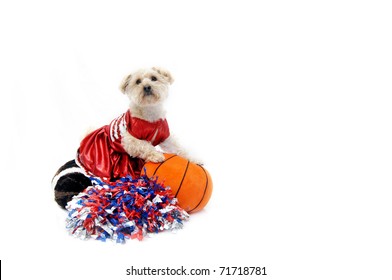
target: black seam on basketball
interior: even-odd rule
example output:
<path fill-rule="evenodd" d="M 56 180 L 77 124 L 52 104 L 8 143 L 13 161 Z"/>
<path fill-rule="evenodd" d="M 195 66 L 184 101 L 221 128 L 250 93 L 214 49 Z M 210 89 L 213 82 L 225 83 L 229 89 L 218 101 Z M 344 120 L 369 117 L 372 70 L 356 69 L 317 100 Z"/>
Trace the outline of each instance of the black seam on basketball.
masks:
<path fill-rule="evenodd" d="M 175 199 L 176 198 L 181 188 L 187 172 L 190 162 L 188 159 L 187 163 L 184 173 L 184 174 L 181 181 L 177 191 L 175 195 Z"/>
<path fill-rule="evenodd" d="M 178 155 L 173 155 L 167 159 L 159 164 L 157 168 L 155 170 L 152 176 L 156 175 L 156 174 L 158 170 L 161 166 L 162 164 L 173 158 L 177 156 Z"/>
<path fill-rule="evenodd" d="M 205 174 L 206 178 L 206 184 L 203 195 L 201 199 L 197 205 L 191 210 L 187 212 L 190 213 L 194 210 L 197 209 L 198 206 L 200 205 L 204 198 L 206 193 L 206 189 L 207 191 L 209 181 L 208 180 L 208 176 L 206 170 L 200 165 L 197 166 L 201 167 Z"/>

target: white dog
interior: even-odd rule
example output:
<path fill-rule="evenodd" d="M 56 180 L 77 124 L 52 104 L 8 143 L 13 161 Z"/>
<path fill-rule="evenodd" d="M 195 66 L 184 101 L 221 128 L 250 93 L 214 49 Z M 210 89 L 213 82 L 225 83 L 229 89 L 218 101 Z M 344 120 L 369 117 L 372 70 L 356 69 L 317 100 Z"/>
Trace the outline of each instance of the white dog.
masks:
<path fill-rule="evenodd" d="M 92 132 L 83 139 L 79 148 L 77 158 L 78 163 L 89 173 L 104 178 L 116 178 L 128 175 L 137 176 L 143 164 L 140 159 L 144 161 L 161 162 L 165 159 L 164 155 L 155 148 L 158 144 L 164 152 L 177 154 L 183 157 L 188 157 L 184 150 L 170 134 L 166 118 L 166 113 L 163 107 L 163 103 L 167 99 L 169 86 L 174 81 L 171 75 L 168 71 L 161 68 L 154 67 L 149 69 L 143 69 L 126 76 L 122 82 L 120 88 L 123 93 L 129 97 L 130 101 L 129 110 L 114 120 L 109 124 Z"/>
<path fill-rule="evenodd" d="M 164 120 L 166 117 L 166 112 L 163 107 L 163 102 L 167 99 L 169 86 L 174 80 L 169 72 L 161 68 L 153 67 L 154 68 L 140 70 L 125 77 L 120 87 L 123 93 L 127 95 L 131 101 L 129 110 L 133 116 L 151 122 L 155 122 L 161 119 Z M 147 161 L 160 162 L 165 159 L 162 153 L 158 152 L 152 144 L 153 140 L 149 141 L 138 139 L 133 136 L 126 130 L 122 140 L 122 144 L 126 152 L 133 157 L 139 157 Z M 171 135 L 159 144 L 163 151 L 180 155 L 186 157 L 186 153 L 179 145 Z"/>

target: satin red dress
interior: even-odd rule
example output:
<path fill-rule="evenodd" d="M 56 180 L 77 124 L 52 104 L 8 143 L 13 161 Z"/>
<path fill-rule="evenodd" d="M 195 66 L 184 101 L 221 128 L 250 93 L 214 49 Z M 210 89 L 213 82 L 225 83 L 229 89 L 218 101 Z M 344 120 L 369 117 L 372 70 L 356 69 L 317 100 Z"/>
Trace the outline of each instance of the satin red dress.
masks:
<path fill-rule="evenodd" d="M 130 175 L 134 178 L 138 177 L 144 164 L 143 160 L 139 158 L 131 157 L 124 149 L 121 143 L 124 131 L 128 131 L 133 136 L 138 139 L 150 142 L 154 146 L 158 145 L 164 141 L 170 136 L 169 127 L 165 118 L 154 122 L 150 122 L 131 116 L 131 112 L 128 111 L 112 121 L 111 123 L 92 132 L 83 139 L 78 150 L 77 157 L 78 162 L 89 174 L 108 180 L 112 180 Z"/>

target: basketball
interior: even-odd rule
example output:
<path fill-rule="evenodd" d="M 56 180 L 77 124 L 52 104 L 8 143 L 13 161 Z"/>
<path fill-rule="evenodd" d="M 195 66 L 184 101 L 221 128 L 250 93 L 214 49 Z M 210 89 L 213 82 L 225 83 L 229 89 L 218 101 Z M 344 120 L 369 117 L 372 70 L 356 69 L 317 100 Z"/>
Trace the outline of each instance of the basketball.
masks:
<path fill-rule="evenodd" d="M 147 177 L 156 177 L 158 182 L 170 187 L 174 195 L 178 200 L 179 206 L 189 213 L 194 213 L 204 208 L 208 202 L 211 196 L 213 186 L 210 174 L 208 172 L 205 168 L 177 155 L 171 154 L 164 154 L 166 159 L 160 163 L 147 162 L 142 169 L 142 175 L 147 175 Z"/>

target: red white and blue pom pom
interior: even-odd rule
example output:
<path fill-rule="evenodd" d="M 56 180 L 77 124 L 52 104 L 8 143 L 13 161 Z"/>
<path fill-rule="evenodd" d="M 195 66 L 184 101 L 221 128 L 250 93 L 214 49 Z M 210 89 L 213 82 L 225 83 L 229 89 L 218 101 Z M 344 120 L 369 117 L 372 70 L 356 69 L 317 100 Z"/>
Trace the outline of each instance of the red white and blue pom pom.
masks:
<path fill-rule="evenodd" d="M 189 214 L 177 205 L 177 200 L 173 195 L 169 188 L 157 183 L 156 179 L 151 179 L 144 176 L 137 179 L 133 179 L 129 176 L 114 182 L 104 182 L 97 178 L 91 178 L 93 185 L 89 187 L 69 201 L 66 208 L 69 212 L 67 220 L 67 228 L 70 233 L 83 239 L 92 238 L 104 241 L 111 239 L 119 243 L 124 243 L 126 239 L 135 238 L 142 240 L 144 236 L 150 233 L 157 233 L 163 230 L 174 230 L 182 228 L 184 220 L 189 218 Z"/>

